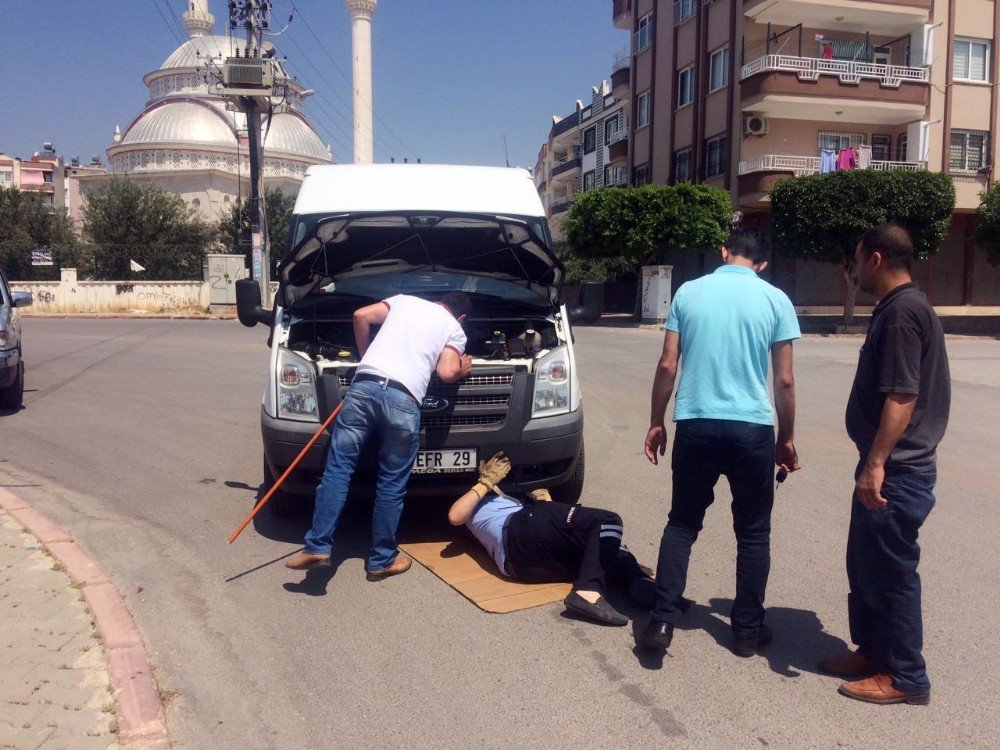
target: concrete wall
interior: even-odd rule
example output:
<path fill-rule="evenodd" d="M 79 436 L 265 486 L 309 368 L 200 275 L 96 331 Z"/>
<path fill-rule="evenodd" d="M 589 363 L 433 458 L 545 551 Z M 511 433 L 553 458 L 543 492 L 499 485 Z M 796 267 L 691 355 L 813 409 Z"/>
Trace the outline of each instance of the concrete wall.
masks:
<path fill-rule="evenodd" d="M 29 311 L 48 313 L 96 313 L 141 311 L 147 313 L 204 311 L 209 305 L 208 283 L 199 281 L 78 281 L 75 268 L 63 268 L 61 274 L 61 280 L 48 282 L 28 281 L 10 281 L 13 290 L 32 292 L 34 299 L 33 304 Z"/>

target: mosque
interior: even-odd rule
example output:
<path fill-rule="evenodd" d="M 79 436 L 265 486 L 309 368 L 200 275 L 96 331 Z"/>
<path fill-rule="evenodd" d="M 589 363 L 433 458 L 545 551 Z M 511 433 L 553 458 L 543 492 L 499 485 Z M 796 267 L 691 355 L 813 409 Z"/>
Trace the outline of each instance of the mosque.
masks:
<path fill-rule="evenodd" d="M 138 182 L 155 184 L 181 196 L 188 205 L 195 207 L 206 221 L 214 222 L 228 213 L 233 202 L 248 195 L 250 174 L 245 114 L 235 111 L 215 90 L 208 68 L 235 54 L 236 46 L 246 42 L 240 37 L 214 34 L 215 18 L 208 10 L 208 0 L 187 0 L 183 20 L 189 38 L 170 55 L 158 69 L 145 75 L 142 82 L 149 88 L 149 98 L 144 107 L 123 130 L 116 124 L 112 146 L 107 150 L 110 172 L 80 177 L 83 192 L 102 185 L 115 176 L 127 175 Z M 329 146 L 325 146 L 303 112 L 303 100 L 312 93 L 290 77 L 277 61 L 276 83 L 286 89 L 285 103 L 263 123 L 264 145 L 263 173 L 265 189 L 275 187 L 295 195 L 308 167 L 333 161 Z"/>

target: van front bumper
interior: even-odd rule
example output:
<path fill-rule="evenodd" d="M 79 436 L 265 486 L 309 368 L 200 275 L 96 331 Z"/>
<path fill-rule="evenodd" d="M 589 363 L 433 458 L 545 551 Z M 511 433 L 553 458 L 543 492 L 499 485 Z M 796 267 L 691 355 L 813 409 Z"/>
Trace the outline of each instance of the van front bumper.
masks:
<path fill-rule="evenodd" d="M 569 481 L 575 471 L 583 440 L 583 408 L 567 414 L 520 421 L 513 412 L 502 426 L 488 429 L 471 429 L 453 428 L 446 433 L 421 430 L 420 449 L 440 450 L 476 448 L 479 460 L 485 460 L 503 450 L 514 467 L 505 485 L 513 490 L 557 486 Z M 271 417 L 262 408 L 261 417 L 264 455 L 273 476 L 280 477 L 319 428 L 318 422 L 299 422 Z M 325 431 L 298 464 L 283 486 L 289 492 L 306 495 L 313 492 L 325 467 L 330 433 Z M 412 495 L 452 495 L 456 489 L 466 489 L 476 481 L 476 471 L 458 473 L 411 475 L 407 491 Z M 352 486 L 363 489 L 374 485 L 377 463 L 371 444 L 362 455 Z"/>

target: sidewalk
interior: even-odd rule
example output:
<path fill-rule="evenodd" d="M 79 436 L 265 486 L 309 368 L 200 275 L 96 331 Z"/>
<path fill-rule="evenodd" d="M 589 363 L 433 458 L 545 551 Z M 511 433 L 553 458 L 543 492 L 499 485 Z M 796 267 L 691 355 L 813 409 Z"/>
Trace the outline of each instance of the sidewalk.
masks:
<path fill-rule="evenodd" d="M 0 510 L 0 747 L 24 750 L 65 748 L 75 750 L 118 748 L 116 703 L 112 695 L 106 656 L 79 589 L 46 549 L 4 510 Z"/>
<path fill-rule="evenodd" d="M 0 486 L 0 748 L 59 750 L 170 750 L 171 745 L 165 721 L 164 709 L 146 647 L 120 592 L 107 575 L 66 532 L 25 501 Z"/>

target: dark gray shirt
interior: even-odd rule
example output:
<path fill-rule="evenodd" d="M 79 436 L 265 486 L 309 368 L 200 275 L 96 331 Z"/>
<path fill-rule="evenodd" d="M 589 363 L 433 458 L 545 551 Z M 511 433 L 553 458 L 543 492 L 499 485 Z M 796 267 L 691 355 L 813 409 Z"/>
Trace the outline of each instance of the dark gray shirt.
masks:
<path fill-rule="evenodd" d="M 942 326 L 926 297 L 913 283 L 895 288 L 874 309 L 864 345 L 861 350 L 855 379 L 846 412 L 846 429 L 863 457 L 868 454 L 878 429 L 885 397 L 888 393 L 913 394 L 917 396 L 911 420 L 886 463 L 886 471 L 928 474 L 936 472 L 936 449 L 945 432 L 949 415 L 951 394 L 949 369 Z"/>

